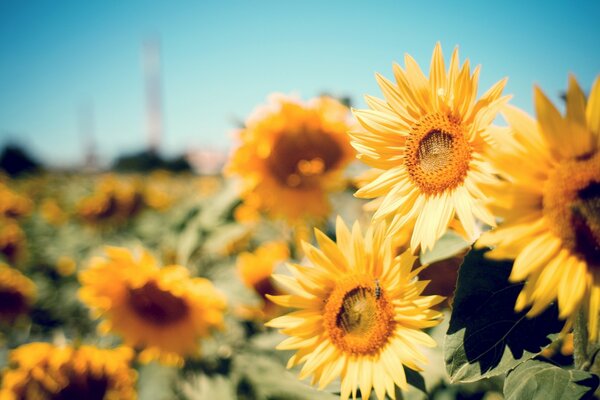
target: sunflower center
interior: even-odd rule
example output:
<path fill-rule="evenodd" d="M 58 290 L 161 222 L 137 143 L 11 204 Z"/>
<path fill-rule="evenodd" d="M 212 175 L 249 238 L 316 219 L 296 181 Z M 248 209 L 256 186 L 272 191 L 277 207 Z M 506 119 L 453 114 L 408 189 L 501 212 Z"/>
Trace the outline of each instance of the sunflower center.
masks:
<path fill-rule="evenodd" d="M 567 161 L 556 168 L 550 175 L 544 188 L 543 209 L 553 232 L 562 239 L 564 245 L 589 264 L 600 268 L 600 152 L 590 157 Z"/>
<path fill-rule="evenodd" d="M 426 115 L 412 127 L 411 133 L 406 142 L 405 162 L 410 177 L 414 184 L 418 186 L 423 193 L 434 195 L 456 187 L 462 183 L 469 169 L 472 151 L 471 146 L 466 138 L 464 129 L 458 120 L 450 116 L 438 113 Z"/>
<path fill-rule="evenodd" d="M 60 400 L 81 399 L 100 400 L 104 400 L 109 384 L 108 379 L 104 376 L 95 377 L 90 374 L 77 374 L 75 373 L 70 376 L 69 383 L 57 393 L 50 398 Z"/>
<path fill-rule="evenodd" d="M 348 277 L 339 281 L 327 300 L 324 311 L 324 324 L 331 340 L 340 350 L 350 354 L 377 354 L 387 343 L 394 330 L 395 325 L 393 305 L 385 296 L 385 288 L 380 287 L 378 282 L 373 277 L 362 275 Z"/>
<path fill-rule="evenodd" d="M 185 301 L 169 292 L 161 289 L 154 281 L 150 281 L 143 286 L 139 288 L 129 290 L 129 303 L 133 309 L 140 317 L 157 325 L 166 325 L 174 323 L 184 318 L 187 314 L 189 309 Z"/>
<path fill-rule="evenodd" d="M 276 140 L 266 161 L 267 166 L 272 175 L 281 185 L 293 188 L 312 188 L 319 185 L 319 177 L 336 167 L 342 157 L 343 153 L 339 143 L 329 134 L 325 132 L 304 128 L 298 131 L 282 133 Z"/>
<path fill-rule="evenodd" d="M 0 290 L 0 320 L 4 318 L 10 320 L 18 315 L 25 313 L 28 309 L 28 304 L 26 298 L 20 293 L 16 291 L 10 290 Z"/>

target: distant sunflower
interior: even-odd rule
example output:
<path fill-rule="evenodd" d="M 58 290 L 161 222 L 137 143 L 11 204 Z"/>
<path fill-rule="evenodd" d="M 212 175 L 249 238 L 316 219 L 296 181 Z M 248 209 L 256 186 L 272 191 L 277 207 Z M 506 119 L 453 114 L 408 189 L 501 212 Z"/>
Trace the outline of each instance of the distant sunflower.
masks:
<path fill-rule="evenodd" d="M 319 97 L 305 103 L 280 95 L 271 97 L 269 104 L 256 110 L 246 122 L 246 127 L 239 132 L 240 145 L 233 153 L 225 170 L 230 175 L 239 175 L 243 181 L 242 196 L 245 202 L 275 218 L 283 218 L 289 221 L 297 222 L 304 218 L 322 219 L 328 215 L 330 208 L 327 196 L 328 192 L 342 187 L 342 170 L 355 157 L 346 133 L 350 127 L 348 109 L 338 101 L 328 97 Z"/>
<path fill-rule="evenodd" d="M 271 276 L 276 266 L 281 262 L 286 260 L 289 256 L 289 252 L 288 245 L 284 242 L 269 242 L 260 246 L 253 252 L 244 252 L 239 254 L 236 263 L 238 272 L 244 284 L 255 291 L 265 301 L 262 313 L 269 314 L 274 304 L 265 296 L 268 294 L 275 294 L 276 290 L 272 281 Z"/>
<path fill-rule="evenodd" d="M 24 257 L 26 249 L 26 238 L 25 234 L 17 222 L 11 219 L 0 217 L 0 257 L 4 257 L 10 264 L 18 264 Z"/>
<path fill-rule="evenodd" d="M 82 219 L 89 223 L 99 224 L 123 223 L 137 214 L 144 207 L 144 196 L 143 189 L 139 181 L 131 179 L 118 178 L 113 175 L 106 175 L 100 179 L 96 186 L 94 193 L 89 196 L 82 199 L 77 206 L 78 213 Z"/>
<path fill-rule="evenodd" d="M 104 333 L 113 332 L 120 334 L 127 345 L 141 349 L 140 360 L 146 362 L 155 359 L 168 364 L 176 364 L 182 362 L 182 357 L 195 354 L 198 350 L 198 339 L 209 335 L 212 328 L 220 328 L 223 323 L 224 298 L 207 279 L 190 277 L 187 269 L 181 266 L 175 265 L 159 268 L 154 258 L 144 250 L 138 259 L 127 249 L 110 247 L 105 249 L 107 258 L 96 258 L 92 260 L 90 268 L 78 275 L 82 286 L 78 295 L 91 309 L 94 316 L 106 318 L 100 327 Z"/>
<path fill-rule="evenodd" d="M 106 350 L 86 345 L 75 348 L 68 346 L 57 346 L 47 343 L 36 342 L 24 345 L 12 351 L 9 357 L 9 368 L 5 370 L 0 391 L 0 400 L 63 400 L 78 399 L 95 400 L 133 400 L 138 397 L 135 390 L 136 372 L 129 367 L 133 354 L 131 349 L 123 347 L 111 350 Z"/>
<path fill-rule="evenodd" d="M 16 270 L 0 262 L 0 322 L 13 323 L 18 317 L 28 313 L 36 297 L 36 286 L 31 280 Z"/>
<path fill-rule="evenodd" d="M 468 60 L 459 68 L 458 50 L 453 51 L 449 69 L 446 73 L 441 47 L 438 42 L 432 57 L 429 79 L 425 77 L 415 60 L 407 54 L 405 58 L 406 70 L 396 64 L 393 68 L 396 82 L 392 82 L 378 74 L 376 78 L 383 92 L 385 101 L 367 95 L 366 101 L 370 109 L 352 111 L 365 131 L 352 132 L 353 145 L 358 152 L 358 158 L 380 171 L 371 182 L 357 191 L 356 196 L 364 198 L 384 197 L 373 219 L 392 218 L 391 231 L 407 226 L 414 226 L 410 245 L 412 249 L 431 249 L 457 217 L 468 237 L 474 238 L 476 230 L 475 218 L 494 226 L 494 217 L 483 204 L 485 196 L 480 185 L 494 178 L 491 169 L 483 154 L 490 141 L 488 128 L 499 110 L 510 97 L 500 97 L 507 79 L 501 80 L 476 101 L 479 67 L 471 74 Z"/>
<path fill-rule="evenodd" d="M 9 218 L 19 218 L 27 215 L 31 212 L 32 206 L 32 201 L 28 198 L 23 196 L 12 190 L 4 183 L 0 182 L 0 215 Z"/>
<path fill-rule="evenodd" d="M 530 317 L 539 314 L 557 298 L 561 318 L 567 318 L 571 321 L 578 309 L 583 306 L 589 320 L 588 327 L 591 340 L 598 338 L 598 315 L 600 311 L 600 76 L 594 83 L 588 101 L 575 79 L 571 76 L 566 99 L 566 116 L 562 116 L 539 88 L 535 88 L 534 100 L 538 122 L 516 108 L 507 107 L 503 114 L 512 129 L 512 134 L 500 138 L 493 159 L 504 181 L 495 184 L 495 193 L 490 199 L 497 215 L 503 218 L 503 224 L 497 229 L 487 233 L 479 240 L 478 245 L 496 247 L 489 254 L 495 258 L 515 258 L 510 280 L 515 281 L 528 280 L 517 300 L 516 309 L 521 310 L 531 304 Z"/>
<path fill-rule="evenodd" d="M 312 375 L 312 384 L 317 384 L 321 390 L 337 377 L 341 377 L 341 399 L 356 398 L 356 392 L 359 387 L 362 398 L 369 398 L 372 388 L 379 399 L 384 399 L 386 392 L 391 398 L 395 398 L 394 384 L 403 389 L 408 388 L 403 366 L 419 371 L 420 365 L 428 362 L 418 347 L 436 345 L 435 341 L 421 330 L 440 323 L 441 314 L 430 308 L 442 301 L 443 297 L 421 295 L 428 282 L 417 280 L 417 274 L 424 267 L 413 269 L 415 258 L 407 252 L 395 258 L 395 247 L 383 224 L 369 228 L 363 237 L 356 222 L 351 233 L 339 217 L 336 228 L 337 244 L 319 231 L 315 232 L 320 250 L 305 243 L 305 254 L 314 266 L 288 265 L 294 277 L 274 275 L 275 279 L 293 294 L 269 297 L 278 305 L 300 309 L 289 314 L 272 320 L 266 325 L 280 329 L 282 333 L 291 336 L 279 345 L 277 349 L 297 351 L 288 362 L 288 367 L 304 363 L 300 373 L 301 380 Z"/>

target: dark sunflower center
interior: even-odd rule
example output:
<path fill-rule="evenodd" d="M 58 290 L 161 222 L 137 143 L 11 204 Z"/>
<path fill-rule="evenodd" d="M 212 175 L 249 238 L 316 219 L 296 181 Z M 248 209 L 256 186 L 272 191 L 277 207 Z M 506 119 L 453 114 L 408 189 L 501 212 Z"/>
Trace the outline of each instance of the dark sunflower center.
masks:
<path fill-rule="evenodd" d="M 319 182 L 318 178 L 336 166 L 344 155 L 338 142 L 329 134 L 325 132 L 306 130 L 301 130 L 297 132 L 288 132 L 281 134 L 275 143 L 267 160 L 267 165 L 272 175 L 280 184 L 293 188 L 311 188 L 317 186 Z"/>
<path fill-rule="evenodd" d="M 421 141 L 418 147 L 417 155 L 420 167 L 426 173 L 432 173 L 447 167 L 453 155 L 453 139 L 450 134 L 437 130 L 433 130 L 426 135 Z"/>
<path fill-rule="evenodd" d="M 575 235 L 575 241 L 576 251 L 584 255 L 587 260 L 592 264 L 600 266 L 600 182 L 594 182 L 578 192 L 578 200 L 573 203 L 572 210 L 572 224 Z"/>
<path fill-rule="evenodd" d="M 462 125 L 453 117 L 442 114 L 427 114 L 412 127 L 411 134 L 407 139 L 406 144 L 405 163 L 410 177 L 413 182 L 423 193 L 433 195 L 452 189 L 461 184 L 466 176 L 469 169 L 472 151 L 471 146 L 467 140 Z"/>
<path fill-rule="evenodd" d="M 9 290 L 4 290 L 0 289 L 0 320 L 4 315 L 4 317 L 11 318 L 18 315 L 26 313 L 28 309 L 28 304 L 25 297 L 20 293 L 15 291 Z"/>
<path fill-rule="evenodd" d="M 88 374 L 73 374 L 70 378 L 68 385 L 50 398 L 53 400 L 67 400 L 78 399 L 103 400 L 108 390 L 109 383 L 107 378 L 105 376 L 95 377 Z"/>
<path fill-rule="evenodd" d="M 139 288 L 129 290 L 129 303 L 136 313 L 142 318 L 157 325 L 167 325 L 178 321 L 184 318 L 187 314 L 189 310 L 185 301 L 169 292 L 160 289 L 155 282 L 151 281 Z"/>
<path fill-rule="evenodd" d="M 387 343 L 395 328 L 394 313 L 394 307 L 386 297 L 385 290 L 374 277 L 357 275 L 344 278 L 340 280 L 326 301 L 323 317 L 324 326 L 331 340 L 339 349 L 348 354 L 377 354 Z"/>
<path fill-rule="evenodd" d="M 375 297 L 371 290 L 360 287 L 347 293 L 342 303 L 337 319 L 337 326 L 347 333 L 355 334 L 359 335 L 364 334 L 370 331 L 376 322 L 375 318 L 377 309 Z"/>
<path fill-rule="evenodd" d="M 544 189 L 543 205 L 544 213 L 553 232 L 560 237 L 564 245 L 587 262 L 589 266 L 600 268 L 600 152 L 588 158 L 566 161 L 560 165 L 551 173 Z"/>

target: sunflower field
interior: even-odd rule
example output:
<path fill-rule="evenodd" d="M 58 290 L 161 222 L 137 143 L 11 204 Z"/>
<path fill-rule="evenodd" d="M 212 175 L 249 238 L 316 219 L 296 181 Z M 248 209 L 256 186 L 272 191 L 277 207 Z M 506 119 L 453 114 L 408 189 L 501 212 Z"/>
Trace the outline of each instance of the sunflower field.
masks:
<path fill-rule="evenodd" d="M 375 75 L 382 93 L 366 96 L 367 109 L 355 109 L 330 96 L 307 99 L 273 93 L 248 116 L 236 135 L 223 173 L 211 176 L 161 171 L 138 173 L 48 171 L 19 177 L 0 176 L 0 400 L 107 399 L 111 400 L 230 399 L 258 400 L 393 399 L 593 399 L 600 382 L 600 74 L 591 88 L 581 88 L 574 76 L 566 77 L 565 106 L 552 103 L 540 87 L 533 87 L 535 116 L 513 107 L 503 79 L 488 88 L 478 88 L 480 68 L 460 59 L 457 47 L 447 59 L 436 44 L 428 71 L 406 54 L 403 65 L 393 64 L 389 76 Z"/>

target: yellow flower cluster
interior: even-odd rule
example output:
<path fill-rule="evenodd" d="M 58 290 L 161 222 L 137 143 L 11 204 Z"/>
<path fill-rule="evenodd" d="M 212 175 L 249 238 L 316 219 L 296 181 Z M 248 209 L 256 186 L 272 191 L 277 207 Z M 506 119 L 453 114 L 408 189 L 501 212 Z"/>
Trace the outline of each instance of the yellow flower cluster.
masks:
<path fill-rule="evenodd" d="M 0 262 L 0 322 L 11 324 L 20 316 L 27 314 L 36 297 L 36 286 L 31 280 L 16 270 Z"/>

